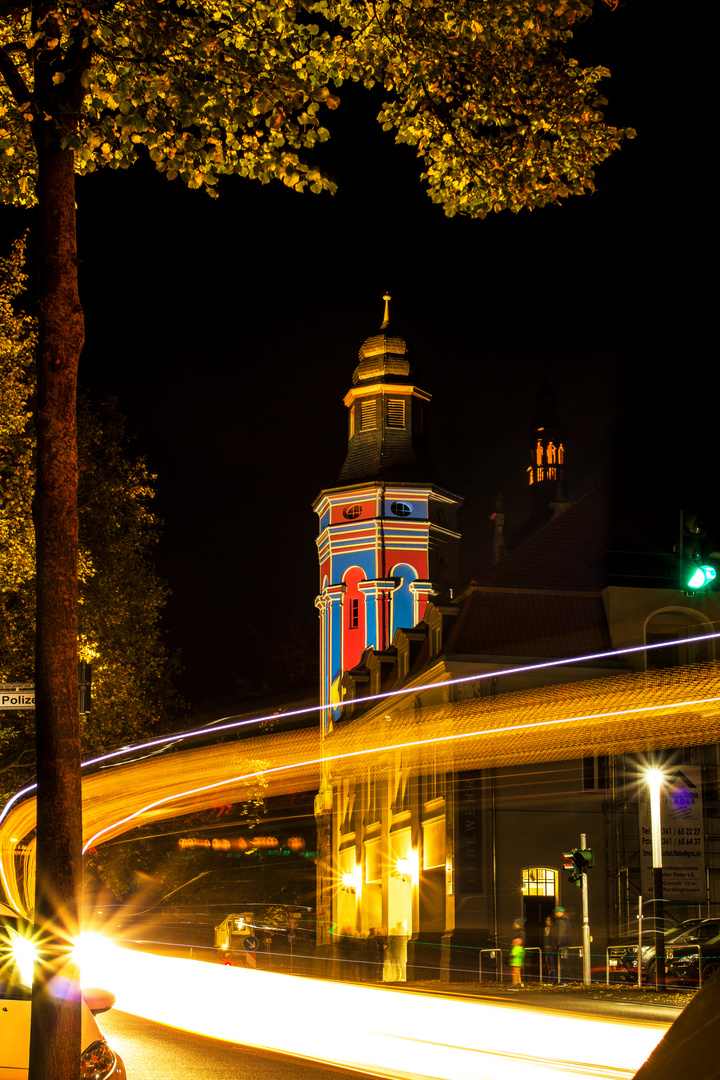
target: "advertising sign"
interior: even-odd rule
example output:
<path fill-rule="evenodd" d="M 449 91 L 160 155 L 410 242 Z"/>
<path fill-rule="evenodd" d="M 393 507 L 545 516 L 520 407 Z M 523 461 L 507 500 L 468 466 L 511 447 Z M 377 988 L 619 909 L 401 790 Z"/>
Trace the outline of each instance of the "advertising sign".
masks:
<path fill-rule="evenodd" d="M 701 770 L 700 766 L 686 766 L 668 773 L 661 789 L 661 823 L 663 882 L 664 897 L 668 900 L 696 903 L 705 900 L 705 848 L 702 799 Z M 653 874 L 651 832 L 650 797 L 647 785 L 643 785 L 639 805 L 639 818 L 641 853 L 642 896 L 649 897 L 653 894 Z"/>

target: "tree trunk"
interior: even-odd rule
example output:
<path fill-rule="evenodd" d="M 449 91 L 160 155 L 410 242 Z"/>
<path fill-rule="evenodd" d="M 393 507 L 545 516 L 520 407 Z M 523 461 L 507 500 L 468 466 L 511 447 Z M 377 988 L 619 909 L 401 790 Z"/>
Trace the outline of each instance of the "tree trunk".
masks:
<path fill-rule="evenodd" d="M 38 155 L 39 251 L 39 334 L 37 376 L 37 484 L 34 508 L 37 555 L 36 704 L 37 745 L 37 863 L 35 920 L 43 935 L 40 945 L 44 962 L 36 965 L 32 1009 L 29 1080 L 67 1080 L 78 1076 L 80 1051 L 80 994 L 76 968 L 69 961 L 69 950 L 80 929 L 82 873 L 82 823 L 77 663 L 77 493 L 76 392 L 78 361 L 84 338 L 83 316 L 78 294 L 73 151 L 61 150 L 58 129 L 46 121 L 35 132 Z M 48 982 L 61 972 L 62 993 L 48 991 Z"/>

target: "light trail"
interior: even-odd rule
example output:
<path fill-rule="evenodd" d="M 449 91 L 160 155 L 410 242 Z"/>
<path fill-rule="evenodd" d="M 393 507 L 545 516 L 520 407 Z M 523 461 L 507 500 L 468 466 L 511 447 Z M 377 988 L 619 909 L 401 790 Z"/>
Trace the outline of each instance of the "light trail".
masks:
<path fill-rule="evenodd" d="M 405 687 L 401 689 L 355 698 L 353 704 L 364 704 L 434 689 L 440 686 L 459 685 L 464 683 L 547 669 L 595 660 L 602 660 L 677 645 L 687 646 L 697 642 L 720 638 L 720 631 L 693 638 L 678 639 L 674 641 L 654 643 L 518 666 L 440 680 L 436 682 Z M 180 732 L 124 747 L 82 762 L 81 769 L 113 760 L 128 754 L 206 735 L 264 723 L 280 717 L 284 719 L 322 712 L 337 708 L 339 703 L 318 704 L 312 706 L 223 724 L 219 722 L 206 727 Z M 10 798 L 0 812 L 0 825 L 17 801 L 36 790 L 38 785 L 34 783 L 23 788 Z"/>
<path fill-rule="evenodd" d="M 108 986 L 117 997 L 117 1008 L 172 1027 L 231 1042 L 260 1047 L 326 1063 L 398 1077 L 428 1077 L 451 1080 L 630 1080 L 664 1034 L 668 1025 L 575 1016 L 513 1004 L 488 1003 L 291 976 L 182 959 L 162 957 L 115 947 L 106 949 L 98 964 L 83 970 L 83 982 Z"/>
<path fill-rule="evenodd" d="M 129 823 L 149 811 L 187 797 L 276 773 L 324 763 L 396 750 L 475 738 L 487 737 L 498 734 L 581 722 L 585 720 L 610 719 L 658 711 L 658 703 L 628 709 L 558 718 L 477 730 L 388 744 L 335 754 L 328 754 L 294 763 L 260 769 L 248 773 L 225 778 L 219 781 L 174 793 L 149 803 L 130 814 L 109 824 L 88 839 L 82 849 L 83 855 L 105 834 Z M 720 702 L 720 695 L 707 698 L 688 700 L 663 704 L 663 709 L 677 709 Z"/>

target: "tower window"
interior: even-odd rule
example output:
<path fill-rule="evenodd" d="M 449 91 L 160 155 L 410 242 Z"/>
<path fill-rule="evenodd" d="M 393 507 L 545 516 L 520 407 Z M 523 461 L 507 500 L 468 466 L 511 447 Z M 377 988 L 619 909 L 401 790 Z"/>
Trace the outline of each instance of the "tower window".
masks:
<path fill-rule="evenodd" d="M 361 401 L 361 430 L 367 430 L 376 428 L 376 416 L 377 412 L 375 399 L 370 399 Z"/>
<path fill-rule="evenodd" d="M 391 513 L 396 516 L 401 517 L 409 517 L 412 513 L 412 505 L 402 502 L 393 502 L 390 507 Z"/>
<path fill-rule="evenodd" d="M 354 434 L 355 430 L 355 407 L 354 405 L 350 408 L 349 415 L 349 437 L 352 438 Z"/>
<path fill-rule="evenodd" d="M 349 615 L 349 629 L 357 629 L 359 625 L 359 604 L 360 602 L 358 598 L 353 598 L 350 600 Z"/>
<path fill-rule="evenodd" d="M 547 460 L 548 464 L 555 464 L 556 460 L 556 448 L 554 444 L 550 442 L 547 448 Z"/>
<path fill-rule="evenodd" d="M 387 426 L 395 428 L 405 428 L 405 401 L 402 399 L 389 399 L 387 402 Z"/>
<path fill-rule="evenodd" d="M 362 513 L 362 506 L 359 504 L 354 504 L 343 509 L 343 516 L 348 519 L 354 520 L 360 517 Z"/>
<path fill-rule="evenodd" d="M 542 442 L 538 439 L 536 450 L 536 461 L 538 466 L 542 465 L 543 461 L 543 449 Z"/>
<path fill-rule="evenodd" d="M 558 463 L 564 463 L 564 448 L 561 443 L 558 448 Z"/>

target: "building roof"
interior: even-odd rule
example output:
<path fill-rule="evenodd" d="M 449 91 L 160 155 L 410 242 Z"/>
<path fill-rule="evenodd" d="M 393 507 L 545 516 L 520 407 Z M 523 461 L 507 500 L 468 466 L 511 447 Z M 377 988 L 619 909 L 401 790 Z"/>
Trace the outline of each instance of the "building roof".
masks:
<path fill-rule="evenodd" d="M 617 557 L 640 553 L 658 555 L 659 560 L 644 560 L 647 577 L 668 577 L 674 565 L 672 551 L 678 537 L 678 525 L 672 514 L 663 515 L 632 500 L 624 499 L 603 491 L 593 491 L 577 501 L 557 517 L 540 529 L 502 559 L 476 576 L 471 584 L 480 588 L 539 589 L 573 592 L 599 592 L 607 582 L 608 575 L 643 577 L 642 567 L 637 573 L 638 560 Z"/>
<path fill-rule="evenodd" d="M 443 654 L 539 657 L 562 657 L 600 652 L 612 648 L 601 595 L 574 595 L 537 592 L 510 593 L 473 590 L 466 597 L 457 619 L 442 649 Z"/>

